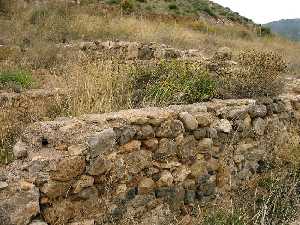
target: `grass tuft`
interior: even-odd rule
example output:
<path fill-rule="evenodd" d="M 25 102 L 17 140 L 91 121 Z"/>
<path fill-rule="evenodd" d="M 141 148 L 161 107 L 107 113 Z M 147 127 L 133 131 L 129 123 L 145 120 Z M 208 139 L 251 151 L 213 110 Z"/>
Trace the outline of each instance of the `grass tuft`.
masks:
<path fill-rule="evenodd" d="M 21 70 L 16 70 L 14 71 L 8 71 L 0 72 L 0 88 L 1 86 L 4 87 L 19 86 L 22 88 L 29 88 L 33 86 L 35 81 L 34 80 L 32 76 L 29 72 Z"/>

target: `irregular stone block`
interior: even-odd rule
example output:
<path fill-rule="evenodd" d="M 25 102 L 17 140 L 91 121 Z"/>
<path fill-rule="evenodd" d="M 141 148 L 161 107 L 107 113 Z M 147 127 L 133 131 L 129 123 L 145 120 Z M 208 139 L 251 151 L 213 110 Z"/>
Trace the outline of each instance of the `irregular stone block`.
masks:
<path fill-rule="evenodd" d="M 126 163 L 129 173 L 135 174 L 139 173 L 142 169 L 149 167 L 151 167 L 152 163 L 152 155 L 150 151 L 142 150 L 134 152 L 128 154 L 126 157 Z"/>
<path fill-rule="evenodd" d="M 224 133 L 230 133 L 232 129 L 232 125 L 231 125 L 230 121 L 229 121 L 226 119 L 222 119 L 218 121 L 217 121 L 214 127 L 215 128 L 219 131 L 223 132 Z"/>
<path fill-rule="evenodd" d="M 113 165 L 111 161 L 102 157 L 98 156 L 97 158 L 91 161 L 91 164 L 88 171 L 89 174 L 95 176 L 101 175 L 106 173 L 111 170 L 111 169 Z"/>
<path fill-rule="evenodd" d="M 157 137 L 174 138 L 178 136 L 180 134 L 184 132 L 184 126 L 182 122 L 178 120 L 169 120 L 161 124 L 161 126 L 157 129 L 156 134 Z"/>
<path fill-rule="evenodd" d="M 71 157 L 63 158 L 58 162 L 54 171 L 51 171 L 50 175 L 53 180 L 62 181 L 68 181 L 74 178 L 79 175 L 83 174 L 86 165 L 85 158 L 80 156 L 73 156 Z"/>
<path fill-rule="evenodd" d="M 76 183 L 72 186 L 74 187 L 74 191 L 72 192 L 77 193 L 78 193 L 84 189 L 85 188 L 92 186 L 94 182 L 94 178 L 92 176 L 82 175 L 78 181 L 76 181 Z"/>
<path fill-rule="evenodd" d="M 261 136 L 262 135 L 264 134 L 267 124 L 267 122 L 261 118 L 256 118 L 253 122 L 253 128 L 256 134 Z"/>
<path fill-rule="evenodd" d="M 160 174 L 160 178 L 157 182 L 157 186 L 160 187 L 170 187 L 173 183 L 174 178 L 173 178 L 172 174 L 168 171 L 164 170 L 166 171 L 164 171 Z"/>
<path fill-rule="evenodd" d="M 138 193 L 141 194 L 147 194 L 153 191 L 153 190 L 155 186 L 155 182 L 150 178 L 144 178 L 139 182 L 138 189 Z"/>
<path fill-rule="evenodd" d="M 154 129 L 153 130 L 152 126 L 148 125 L 145 125 L 143 126 L 137 131 L 136 138 L 142 140 L 152 138 L 154 138 L 155 134 Z"/>
<path fill-rule="evenodd" d="M 39 214 L 40 210 L 39 203 L 39 192 L 38 188 L 34 187 L 31 189 L 26 191 L 18 190 L 16 185 L 14 184 L 10 186 L 10 187 L 0 191 L 0 224 L 7 225 L 26 225 L 30 223 L 32 218 Z"/>
<path fill-rule="evenodd" d="M 13 151 L 15 158 L 17 158 L 18 159 L 23 158 L 27 156 L 27 147 L 25 143 L 21 141 L 19 141 L 14 145 L 13 150 Z"/>
<path fill-rule="evenodd" d="M 253 118 L 258 117 L 265 117 L 267 114 L 267 107 L 264 105 L 255 105 L 251 107 L 249 112 L 251 117 Z"/>
<path fill-rule="evenodd" d="M 181 121 L 182 121 L 184 125 L 187 130 L 193 130 L 197 129 L 198 125 L 198 122 L 193 115 L 192 115 L 187 112 L 183 112 L 179 114 L 179 117 Z"/>
<path fill-rule="evenodd" d="M 40 190 L 42 190 L 40 191 L 48 196 L 48 197 L 53 199 L 61 196 L 66 197 L 66 196 L 68 192 L 71 188 L 71 183 L 69 182 L 62 182 L 51 180 L 50 180 L 42 186 Z"/>
<path fill-rule="evenodd" d="M 148 150 L 152 151 L 156 151 L 158 148 L 159 142 L 156 138 L 152 138 L 152 139 L 145 140 L 142 142 L 142 146 L 146 148 Z"/>
<path fill-rule="evenodd" d="M 125 127 L 117 129 L 116 130 L 116 136 L 118 137 L 117 140 L 120 145 L 126 144 L 127 143 L 133 139 L 137 131 L 136 130 L 134 127 L 126 126 Z"/>
<path fill-rule="evenodd" d="M 102 131 L 96 135 L 93 136 L 88 138 L 87 142 L 89 146 L 91 149 L 91 156 L 93 157 L 97 157 L 98 155 L 105 154 L 111 152 L 114 148 L 116 144 L 116 135 L 113 129 L 111 128 L 110 128 Z"/>

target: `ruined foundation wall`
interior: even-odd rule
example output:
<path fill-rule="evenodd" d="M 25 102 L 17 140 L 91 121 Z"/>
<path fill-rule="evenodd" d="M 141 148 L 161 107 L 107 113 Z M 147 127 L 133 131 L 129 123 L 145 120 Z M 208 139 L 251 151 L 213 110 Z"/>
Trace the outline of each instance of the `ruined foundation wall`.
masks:
<path fill-rule="evenodd" d="M 193 209 L 218 201 L 222 201 L 225 196 L 244 182 L 257 175 L 267 171 L 266 163 L 276 150 L 286 148 L 292 140 L 297 141 L 299 137 L 294 133 L 298 128 L 300 96 L 286 97 L 276 99 L 247 100 L 218 100 L 190 105 L 172 106 L 165 108 L 150 108 L 122 111 L 115 113 L 87 115 L 77 118 L 58 118 L 54 121 L 33 123 L 22 134 L 19 141 L 14 147 L 15 161 L 9 165 L 0 169 L 0 225 L 9 225 L 16 224 L 20 225 L 69 224 L 75 225 L 108 224 L 129 224 L 135 221 L 141 224 L 177 224 L 175 220 L 180 221 L 183 214 L 193 215 Z"/>

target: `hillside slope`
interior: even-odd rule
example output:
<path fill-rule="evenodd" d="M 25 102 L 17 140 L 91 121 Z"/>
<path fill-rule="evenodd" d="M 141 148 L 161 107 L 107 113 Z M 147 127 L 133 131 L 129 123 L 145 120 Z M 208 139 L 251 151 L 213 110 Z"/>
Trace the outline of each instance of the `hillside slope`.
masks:
<path fill-rule="evenodd" d="M 226 7 L 226 8 L 218 4 L 208 0 L 192 0 L 188 1 L 182 0 L 171 0 L 173 1 L 155 0 L 150 1 L 148 0 L 100 0 L 104 3 L 111 5 L 119 5 L 124 10 L 128 12 L 136 12 L 161 14 L 170 15 L 181 16 L 204 17 L 208 17 L 216 19 L 225 22 L 225 21 L 239 23 L 245 25 L 255 24 L 251 20 L 247 18 L 242 16 L 237 13 Z"/>
<path fill-rule="evenodd" d="M 266 26 L 271 28 L 273 32 L 277 33 L 292 40 L 300 40 L 300 19 L 288 19 L 284 20 L 276 21 L 266 24 Z"/>

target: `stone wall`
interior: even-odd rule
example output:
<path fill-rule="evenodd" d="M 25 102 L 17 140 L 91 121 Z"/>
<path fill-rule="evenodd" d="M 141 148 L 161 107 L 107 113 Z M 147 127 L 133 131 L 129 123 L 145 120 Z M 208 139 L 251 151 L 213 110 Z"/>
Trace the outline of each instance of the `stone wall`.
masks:
<path fill-rule="evenodd" d="M 203 59 L 203 53 L 199 49 L 179 50 L 163 44 L 151 43 L 149 44 L 137 42 L 117 41 L 108 41 L 94 40 L 96 41 L 84 42 L 72 42 L 68 44 L 59 44 L 58 47 L 61 48 L 66 48 L 79 49 L 83 51 L 92 55 L 97 58 L 105 59 L 117 58 L 123 60 L 148 60 L 171 59 L 179 59 L 177 58 L 185 59 L 189 59 L 194 58 Z"/>
<path fill-rule="evenodd" d="M 0 225 L 46 225 L 68 224 L 73 225 L 112 224 L 189 224 L 193 219 L 196 210 L 209 204 L 222 201 L 233 190 L 249 179 L 267 171 L 268 160 L 276 150 L 288 147 L 291 135 L 299 143 L 299 136 L 294 134 L 298 127 L 300 96 L 286 96 L 278 99 L 244 100 L 214 100 L 210 102 L 162 108 L 150 108 L 122 111 L 115 113 L 87 115 L 77 118 L 58 118 L 54 121 L 33 123 L 22 134 L 19 141 L 14 147 L 15 161 L 9 165 L 0 169 Z"/>

